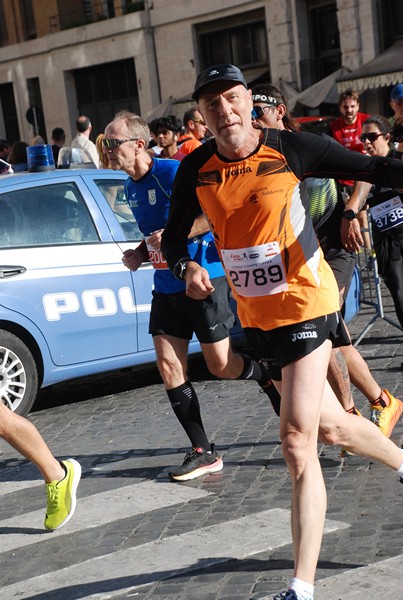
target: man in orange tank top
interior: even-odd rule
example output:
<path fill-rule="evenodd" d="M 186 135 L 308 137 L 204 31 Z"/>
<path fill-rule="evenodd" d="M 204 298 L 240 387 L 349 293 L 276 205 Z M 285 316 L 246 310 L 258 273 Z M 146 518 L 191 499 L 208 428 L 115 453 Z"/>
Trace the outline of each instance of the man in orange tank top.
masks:
<path fill-rule="evenodd" d="M 196 211 L 201 207 L 207 217 L 231 287 L 238 304 L 238 314 L 247 336 L 261 357 L 267 358 L 272 378 L 277 381 L 281 394 L 280 434 L 283 452 L 292 481 L 292 529 L 295 563 L 294 574 L 289 589 L 275 598 L 289 600 L 313 600 L 313 584 L 323 531 L 326 509 L 326 491 L 317 452 L 317 437 L 327 443 L 337 443 L 354 453 L 376 458 L 382 457 L 383 462 L 403 475 L 403 452 L 367 420 L 347 413 L 341 407 L 326 380 L 332 342 L 342 334 L 338 312 L 338 292 L 335 279 L 320 250 L 308 212 L 301 199 L 299 185 L 302 178 L 310 176 L 344 177 L 370 181 L 383 181 L 403 185 L 403 161 L 384 163 L 349 150 L 315 135 L 270 129 L 259 132 L 251 123 L 252 95 L 240 70 L 233 65 L 219 64 L 205 70 L 198 76 L 193 96 L 197 100 L 199 111 L 214 137 L 182 160 L 174 182 L 170 215 L 162 239 L 162 250 L 170 268 L 177 269 L 186 260 L 186 294 L 195 299 L 205 299 L 214 289 L 206 271 L 187 257 L 185 242 Z"/>

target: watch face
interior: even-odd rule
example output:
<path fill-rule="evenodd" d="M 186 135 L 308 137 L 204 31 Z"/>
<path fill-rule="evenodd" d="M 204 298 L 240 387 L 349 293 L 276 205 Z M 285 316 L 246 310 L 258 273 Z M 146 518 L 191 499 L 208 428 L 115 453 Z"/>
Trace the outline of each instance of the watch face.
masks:
<path fill-rule="evenodd" d="M 181 263 L 177 263 L 174 267 L 173 272 L 175 277 L 180 278 L 180 276 L 182 269 Z"/>
<path fill-rule="evenodd" d="M 187 261 L 185 262 L 180 263 L 180 273 L 179 275 L 180 279 L 184 279 L 184 276 L 186 271 L 187 265 Z"/>
<path fill-rule="evenodd" d="M 348 220 L 353 220 L 356 216 L 356 214 L 354 210 L 347 210 L 343 212 L 343 217 L 347 219 Z"/>
<path fill-rule="evenodd" d="M 175 266 L 173 271 L 176 278 L 183 280 L 186 270 L 188 262 L 189 261 L 179 261 Z"/>

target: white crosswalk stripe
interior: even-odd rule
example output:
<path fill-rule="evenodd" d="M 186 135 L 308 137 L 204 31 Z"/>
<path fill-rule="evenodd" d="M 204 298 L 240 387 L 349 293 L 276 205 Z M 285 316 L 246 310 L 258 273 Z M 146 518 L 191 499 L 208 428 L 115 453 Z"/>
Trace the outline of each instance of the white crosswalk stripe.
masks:
<path fill-rule="evenodd" d="M 22 600 L 37 597 L 43 599 L 52 592 L 52 597 L 71 600 L 75 598 L 106 600 L 126 594 L 133 596 L 146 585 L 167 579 L 176 574 L 189 574 L 197 570 L 233 560 L 240 560 L 290 544 L 290 514 L 288 510 L 273 509 L 170 536 L 82 561 L 77 556 L 77 563 L 68 562 L 58 570 L 40 572 L 34 577 L 5 585 L 0 571 L 1 598 L 5 600 Z M 6 553 L 35 545 L 35 554 L 46 556 L 48 542 L 59 537 L 77 535 L 96 527 L 103 527 L 123 519 L 149 513 L 172 506 L 193 502 L 196 510 L 198 500 L 202 501 L 213 494 L 202 489 L 184 485 L 176 485 L 161 479 L 145 481 L 80 498 L 75 515 L 66 527 L 52 533 L 43 531 L 44 510 L 38 510 L 0 521 L 0 566 Z M 368 588 L 373 597 L 398 598 L 403 585 L 403 555 L 368 566 L 350 570 L 318 581 L 315 586 L 315 600 L 369 600 Z M 26 489 L 44 484 L 40 479 L 15 482 L 3 482 L 0 487 L 0 496 L 5 497 L 8 493 L 23 494 Z M 326 520 L 325 534 L 349 527 L 348 523 Z M 76 585 L 87 588 L 76 595 Z M 258 600 L 271 600 L 269 596 Z"/>
<path fill-rule="evenodd" d="M 402 555 L 370 565 L 366 567 L 357 568 L 342 574 L 327 578 L 318 582 L 315 588 L 315 600 L 338 600 L 341 598 L 351 600 L 366 600 L 377 599 L 398 600 L 403 598 L 403 553 Z"/>
<path fill-rule="evenodd" d="M 42 478 L 38 480 L 33 480 L 13 481 L 1 482 L 0 489 L 0 497 L 18 491 L 31 488 L 33 487 L 44 486 L 44 482 Z"/>
<path fill-rule="evenodd" d="M 369 566 L 353 569 L 347 572 L 320 580 L 315 585 L 315 600 L 376 600 L 380 599 L 391 600 L 400 600 L 403 596 L 403 553 L 402 555 L 373 564 Z M 258 600 L 272 600 L 272 596 L 267 596 Z"/>
<path fill-rule="evenodd" d="M 114 592 L 121 594 L 130 589 L 166 578 L 179 571 L 186 572 L 210 565 L 251 556 L 272 548 L 280 547 L 291 542 L 289 530 L 290 517 L 289 510 L 273 509 L 219 524 L 213 525 L 194 531 L 172 536 L 136 547 L 95 558 L 55 571 L 35 577 L 27 581 L 3 587 L 2 594 L 7 599 L 24 599 L 58 589 L 61 598 L 67 597 L 68 591 L 72 583 L 83 582 L 87 585 L 96 584 L 105 591 L 85 596 L 89 598 L 108 598 L 113 597 Z M 200 490 L 170 485 L 180 495 L 182 491 L 188 492 L 188 499 L 197 498 Z M 326 521 L 326 533 L 342 528 L 348 527 L 348 524 L 335 521 Z M 152 510 L 161 505 L 157 497 L 148 497 L 147 510 Z M 93 504 L 102 505 L 105 498 L 101 493 L 92 499 Z M 109 493 L 111 497 L 119 493 L 128 493 L 127 487 Z M 83 526 L 81 517 L 74 520 L 79 529 Z M 137 484 L 129 488 L 139 488 L 145 484 Z M 136 489 L 132 489 L 133 493 L 137 499 Z M 45 537 L 41 536 L 42 544 Z M 186 501 L 182 495 L 182 502 Z"/>
<path fill-rule="evenodd" d="M 178 504 L 209 495 L 205 490 L 176 486 L 171 483 L 161 483 L 150 481 L 140 483 L 100 493 L 95 496 L 81 498 L 78 502 L 76 512 L 72 520 L 64 527 L 53 532 L 47 532 L 44 539 L 43 529 L 44 511 L 36 511 L 5 520 L 0 521 L 0 529 L 14 528 L 17 523 L 19 529 L 28 529 L 36 528 L 41 529 L 41 533 L 14 533 L 3 537 L 0 548 L 2 552 L 8 551 L 38 542 L 43 542 L 45 538 L 52 539 L 86 529 L 94 527 L 168 506 Z"/>

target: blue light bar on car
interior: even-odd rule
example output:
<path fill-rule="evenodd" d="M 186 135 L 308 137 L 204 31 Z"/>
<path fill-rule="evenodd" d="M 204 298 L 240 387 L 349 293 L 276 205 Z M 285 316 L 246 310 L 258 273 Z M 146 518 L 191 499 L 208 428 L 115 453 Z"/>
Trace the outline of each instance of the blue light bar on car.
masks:
<path fill-rule="evenodd" d="M 55 164 L 53 155 L 51 147 L 48 143 L 43 145 L 38 145 L 28 146 L 26 149 L 27 154 L 28 170 L 31 172 L 35 172 L 48 171 L 55 170 Z"/>

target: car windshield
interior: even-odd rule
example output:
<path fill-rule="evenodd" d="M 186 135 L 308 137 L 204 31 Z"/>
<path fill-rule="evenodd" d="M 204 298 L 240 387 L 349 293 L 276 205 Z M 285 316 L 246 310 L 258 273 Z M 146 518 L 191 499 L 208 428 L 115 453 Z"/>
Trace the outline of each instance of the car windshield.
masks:
<path fill-rule="evenodd" d="M 120 180 L 103 180 L 95 180 L 95 182 L 102 194 L 112 209 L 126 237 L 126 241 L 141 241 L 144 237 L 140 230 L 133 214 L 128 204 L 127 203 L 124 188 L 124 182 Z"/>

